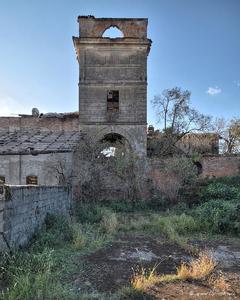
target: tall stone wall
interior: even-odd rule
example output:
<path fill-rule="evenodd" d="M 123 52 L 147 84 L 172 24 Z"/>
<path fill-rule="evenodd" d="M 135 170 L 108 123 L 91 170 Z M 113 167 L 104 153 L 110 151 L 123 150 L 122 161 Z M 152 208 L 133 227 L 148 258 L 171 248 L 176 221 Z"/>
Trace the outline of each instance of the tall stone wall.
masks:
<path fill-rule="evenodd" d="M 72 194 L 70 188 L 60 186 L 56 187 L 48 186 L 18 186 L 2 185 L 0 188 L 0 251 L 9 248 L 24 246 L 29 240 L 35 231 L 40 228 L 44 221 L 47 213 L 58 214 L 69 214 L 71 203 Z"/>

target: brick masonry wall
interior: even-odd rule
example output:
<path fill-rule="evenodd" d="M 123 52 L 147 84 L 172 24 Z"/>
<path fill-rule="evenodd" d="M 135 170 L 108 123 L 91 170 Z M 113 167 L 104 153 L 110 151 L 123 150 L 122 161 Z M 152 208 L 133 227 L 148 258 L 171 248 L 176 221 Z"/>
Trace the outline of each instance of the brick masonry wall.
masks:
<path fill-rule="evenodd" d="M 22 128 L 29 129 L 39 129 L 43 130 L 60 131 L 77 131 L 79 128 L 79 124 L 78 115 L 71 117 L 60 118 L 54 117 L 43 118 L 33 117 L 0 117 L 0 129 L 7 129 L 10 131 L 18 130 Z"/>
<path fill-rule="evenodd" d="M 35 231 L 40 228 L 44 221 L 47 213 L 58 214 L 69 214 L 71 206 L 71 189 L 59 186 L 58 187 L 46 186 L 13 186 L 5 185 L 0 187 L 0 250 L 4 250 L 10 246 L 11 248 L 23 246 L 27 243 Z"/>
<path fill-rule="evenodd" d="M 240 156 L 221 156 L 217 155 L 219 156 L 205 156 L 199 161 L 202 165 L 202 172 L 201 176 L 203 177 L 207 177 L 207 176 L 211 177 L 232 176 L 236 175 L 240 175 Z"/>

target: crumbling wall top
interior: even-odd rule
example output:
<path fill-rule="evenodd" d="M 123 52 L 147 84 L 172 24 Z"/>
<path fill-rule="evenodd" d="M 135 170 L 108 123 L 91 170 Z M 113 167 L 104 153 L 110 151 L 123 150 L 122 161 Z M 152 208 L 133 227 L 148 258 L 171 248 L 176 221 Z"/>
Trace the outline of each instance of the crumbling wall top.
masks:
<path fill-rule="evenodd" d="M 80 27 L 79 32 L 80 37 L 85 38 L 101 38 L 105 30 L 111 27 L 116 27 L 121 30 L 125 38 L 136 38 L 147 39 L 147 30 L 148 18 L 96 18 L 93 16 L 78 16 L 78 22 Z"/>

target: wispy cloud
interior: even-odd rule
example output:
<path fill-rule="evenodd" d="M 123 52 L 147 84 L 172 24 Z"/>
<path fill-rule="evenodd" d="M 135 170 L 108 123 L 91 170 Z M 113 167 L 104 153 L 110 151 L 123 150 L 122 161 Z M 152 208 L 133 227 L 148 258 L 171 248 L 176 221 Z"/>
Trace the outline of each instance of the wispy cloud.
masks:
<path fill-rule="evenodd" d="M 235 79 L 234 83 L 239 89 L 240 87 L 240 81 L 236 80 Z"/>
<path fill-rule="evenodd" d="M 15 99 L 9 96 L 6 96 L 0 95 L 0 116 L 15 116 L 19 114 L 31 114 L 31 108 L 28 106 L 30 105 L 26 105 Z"/>
<path fill-rule="evenodd" d="M 212 95 L 220 94 L 222 91 L 222 89 L 216 86 L 217 87 L 209 87 L 207 91 L 206 92 L 207 94 Z"/>

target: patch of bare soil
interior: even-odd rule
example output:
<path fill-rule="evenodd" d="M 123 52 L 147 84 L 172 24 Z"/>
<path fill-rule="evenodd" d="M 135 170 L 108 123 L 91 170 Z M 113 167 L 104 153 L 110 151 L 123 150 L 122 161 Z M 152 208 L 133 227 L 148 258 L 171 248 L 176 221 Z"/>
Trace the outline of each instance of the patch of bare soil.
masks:
<path fill-rule="evenodd" d="M 180 263 L 189 261 L 192 257 L 184 250 L 175 244 L 167 242 L 163 239 L 156 239 L 146 236 L 119 236 L 119 238 L 110 245 L 84 257 L 74 257 L 75 263 L 81 265 L 81 272 L 75 274 L 72 283 L 74 289 L 80 290 L 88 286 L 101 292 L 116 292 L 119 288 L 129 285 L 134 270 L 142 267 L 152 269 L 155 265 L 157 274 L 174 274 Z M 153 299 L 240 299 L 240 272 L 238 260 L 234 260 L 226 266 L 222 265 L 224 271 L 226 271 L 227 280 L 231 285 L 231 289 L 228 291 L 221 292 L 199 282 L 177 282 L 162 284 L 149 288 L 148 295 Z M 230 245 L 207 245 L 205 242 L 205 248 L 216 249 L 216 259 L 221 262 L 225 260 L 222 251 L 227 249 L 220 246 L 229 247 L 227 251 L 231 251 Z M 240 247 L 233 250 L 236 252 L 240 251 Z M 226 258 L 230 258 L 230 254 Z"/>
<path fill-rule="evenodd" d="M 146 293 L 154 299 L 169 300 L 175 299 L 182 300 L 193 300 L 197 299 L 202 300 L 223 300 L 240 299 L 240 289 L 239 285 L 240 281 L 240 277 L 236 274 L 227 274 L 227 282 L 229 282 L 231 286 L 228 290 L 222 291 L 215 289 L 196 281 L 190 282 L 183 281 L 179 282 L 174 282 L 165 284 L 161 284 L 157 286 L 150 287 Z"/>

